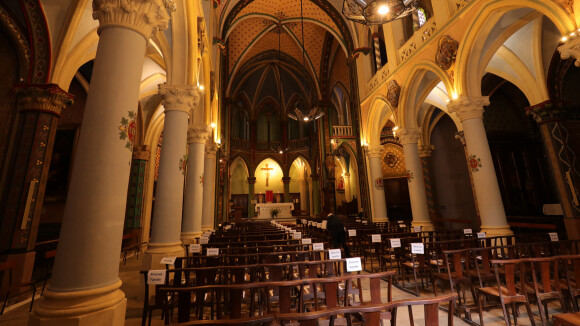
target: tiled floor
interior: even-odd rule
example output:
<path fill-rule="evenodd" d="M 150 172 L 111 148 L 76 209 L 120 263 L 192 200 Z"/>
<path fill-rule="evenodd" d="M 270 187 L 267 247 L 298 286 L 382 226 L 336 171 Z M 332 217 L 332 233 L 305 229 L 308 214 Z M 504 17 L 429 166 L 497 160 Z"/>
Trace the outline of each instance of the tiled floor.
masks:
<path fill-rule="evenodd" d="M 132 326 L 141 325 L 142 302 L 138 299 L 142 294 L 143 289 L 140 283 L 140 276 L 139 272 L 141 264 L 140 259 L 133 257 L 128 259 L 126 266 L 121 266 L 120 277 L 123 282 L 122 289 L 125 293 L 127 297 L 126 326 Z M 29 304 L 25 304 L 10 310 L 0 317 L 0 326 L 18 326 L 27 325 Z M 484 312 L 484 323 L 488 326 L 496 326 L 505 325 L 501 308 L 497 308 L 488 312 Z M 417 297 L 393 286 L 393 299 L 396 300 L 417 298 Z M 424 325 L 424 316 L 422 307 L 416 305 L 413 309 L 415 325 Z M 473 323 L 469 323 L 457 317 L 454 318 L 454 325 L 458 326 L 465 325 L 479 325 L 479 319 L 477 311 L 472 313 Z M 400 310 L 398 314 L 397 325 L 410 325 L 409 318 L 406 310 Z M 518 321 L 518 325 L 531 325 L 524 308 L 521 306 Z M 536 304 L 532 304 L 532 310 L 534 314 L 534 319 L 537 325 L 541 325 L 541 321 Z M 563 312 L 557 304 L 549 304 L 550 319 L 553 314 Z M 441 309 L 439 313 L 440 325 L 447 325 L 447 313 Z M 425 290 L 421 290 L 420 297 L 429 297 L 433 296 L 432 288 L 428 286 Z M 152 325 L 164 325 L 159 317 L 159 313 L 155 313 L 153 318 Z M 368 292 L 369 286 L 368 281 L 363 283 L 363 290 Z M 384 288 L 381 292 L 386 296 L 386 282 L 381 282 Z M 473 301 L 468 293 L 468 303 Z M 414 289 L 412 285 L 408 283 L 406 284 Z M 383 302 L 387 301 L 385 296 Z"/>

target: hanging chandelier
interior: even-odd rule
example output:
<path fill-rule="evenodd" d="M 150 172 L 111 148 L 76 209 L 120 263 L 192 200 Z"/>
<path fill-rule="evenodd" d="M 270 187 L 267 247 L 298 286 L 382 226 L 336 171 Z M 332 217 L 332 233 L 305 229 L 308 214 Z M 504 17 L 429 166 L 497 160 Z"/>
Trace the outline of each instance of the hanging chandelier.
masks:
<path fill-rule="evenodd" d="M 342 11 L 346 18 L 352 21 L 366 25 L 383 24 L 402 18 L 410 14 L 418 8 L 418 0 L 343 0 L 343 7 Z"/>
<path fill-rule="evenodd" d="M 325 112 L 318 107 L 314 105 L 308 112 L 304 112 L 300 107 L 300 102 L 297 102 L 294 112 L 290 112 L 286 115 L 290 118 L 299 121 L 303 121 L 307 122 L 315 120 L 325 115 Z M 305 53 L 304 30 L 303 0 L 301 0 L 300 3 L 301 19 L 302 45 L 302 59 L 304 74 L 304 78 L 307 78 L 308 74 L 306 70 L 305 59 Z M 304 107 L 307 107 L 307 102 L 308 101 L 304 100 Z"/>

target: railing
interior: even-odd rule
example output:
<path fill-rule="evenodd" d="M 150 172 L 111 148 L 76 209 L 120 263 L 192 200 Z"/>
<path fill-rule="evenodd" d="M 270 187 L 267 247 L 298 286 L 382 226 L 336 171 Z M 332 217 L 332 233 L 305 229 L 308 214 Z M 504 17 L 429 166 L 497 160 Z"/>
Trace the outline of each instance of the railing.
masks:
<path fill-rule="evenodd" d="M 385 80 L 390 74 L 389 67 L 388 69 L 388 64 L 385 64 L 381 69 L 376 72 L 367 84 L 367 92 L 369 93 L 373 90 Z"/>
<path fill-rule="evenodd" d="M 465 6 L 471 1 L 469 0 L 455 0 L 456 10 L 457 11 L 464 7 Z"/>
<path fill-rule="evenodd" d="M 299 138 L 301 139 L 290 140 L 288 144 L 289 145 L 289 149 L 292 150 L 308 148 L 310 147 L 310 139 L 308 138 Z"/>
<path fill-rule="evenodd" d="M 231 148 L 234 149 L 250 149 L 250 144 L 249 140 L 245 139 L 233 138 L 232 136 L 231 141 Z"/>
<path fill-rule="evenodd" d="M 261 151 L 277 151 L 281 144 L 279 141 L 269 141 L 264 142 L 257 142 L 256 145 L 256 150 Z"/>
<path fill-rule="evenodd" d="M 402 62 L 408 58 L 419 48 L 428 40 L 434 35 L 437 30 L 437 23 L 434 17 L 433 17 L 424 24 L 420 29 L 416 31 L 410 39 L 399 49 L 399 54 Z"/>
<path fill-rule="evenodd" d="M 332 137 L 353 137 L 353 133 L 352 126 L 333 126 Z"/>

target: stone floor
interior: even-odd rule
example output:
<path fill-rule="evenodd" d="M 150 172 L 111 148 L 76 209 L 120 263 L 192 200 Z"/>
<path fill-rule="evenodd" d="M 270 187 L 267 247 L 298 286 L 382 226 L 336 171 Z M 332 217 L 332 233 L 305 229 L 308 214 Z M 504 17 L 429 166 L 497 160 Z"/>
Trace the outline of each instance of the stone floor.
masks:
<path fill-rule="evenodd" d="M 140 276 L 139 272 L 141 265 L 140 255 L 139 258 L 135 257 L 130 257 L 127 261 L 126 265 L 121 265 L 119 276 L 123 282 L 122 289 L 126 295 L 127 299 L 126 326 L 132 326 L 141 325 L 142 301 L 138 298 L 142 297 L 143 288 L 140 282 Z M 27 325 L 28 315 L 29 301 L 16 306 L 9 307 L 5 313 L 0 317 L 0 326 L 18 326 Z M 504 325 L 502 310 L 499 308 L 484 312 L 484 324 L 490 326 L 497 326 Z M 465 325 L 479 325 L 479 318 L 476 310 L 472 314 L 473 323 L 454 316 L 454 325 L 458 326 Z M 416 296 L 409 293 L 396 287 L 393 287 L 393 299 L 395 300 L 416 298 Z M 416 305 L 413 310 L 415 325 L 424 325 L 424 316 L 422 307 Z M 410 325 L 409 317 L 405 309 L 398 312 L 397 325 Z M 531 325 L 523 306 L 520 310 L 520 316 L 518 319 L 518 325 Z M 553 314 L 562 312 L 558 304 L 549 304 L 550 319 Z M 432 288 L 428 287 L 420 290 L 420 297 L 429 297 L 433 296 Z M 541 325 L 538 309 L 536 305 L 532 303 L 532 309 L 536 324 Z M 447 325 L 447 313 L 443 310 L 439 310 L 440 325 Z M 160 313 L 155 313 L 151 325 L 155 326 L 164 324 L 160 318 Z M 368 292 L 369 286 L 368 281 L 363 283 L 363 290 Z M 406 288 L 414 290 L 414 285 L 410 283 L 406 283 Z M 382 281 L 382 286 L 386 289 L 387 283 Z M 473 299 L 468 294 L 468 302 Z M 380 291 L 386 295 L 386 290 Z M 387 301 L 385 296 L 383 302 Z M 368 297 L 367 293 L 362 294 Z"/>

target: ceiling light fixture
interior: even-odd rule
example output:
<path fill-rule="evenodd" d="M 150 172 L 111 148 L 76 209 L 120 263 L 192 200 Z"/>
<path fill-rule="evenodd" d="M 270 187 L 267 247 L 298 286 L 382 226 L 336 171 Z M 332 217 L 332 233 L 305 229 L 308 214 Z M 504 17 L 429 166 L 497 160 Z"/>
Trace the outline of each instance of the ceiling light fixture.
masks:
<path fill-rule="evenodd" d="M 299 121 L 309 122 L 310 121 L 316 120 L 325 115 L 325 112 L 316 106 L 312 107 L 308 113 L 304 113 L 298 106 L 299 102 L 297 102 L 297 105 L 294 110 L 294 112 L 290 112 L 286 115 L 290 118 Z M 304 74 L 305 79 L 308 75 L 306 68 L 305 59 L 305 53 L 304 30 L 304 25 L 303 4 L 302 0 L 300 1 L 301 9 L 301 20 L 302 42 L 302 54 Z M 303 105 L 305 108 L 308 104 L 305 97 Z"/>
<path fill-rule="evenodd" d="M 343 0 L 343 6 L 342 11 L 346 18 L 355 22 L 367 25 L 384 24 L 404 17 L 410 14 L 417 9 L 419 5 L 417 0 Z"/>

